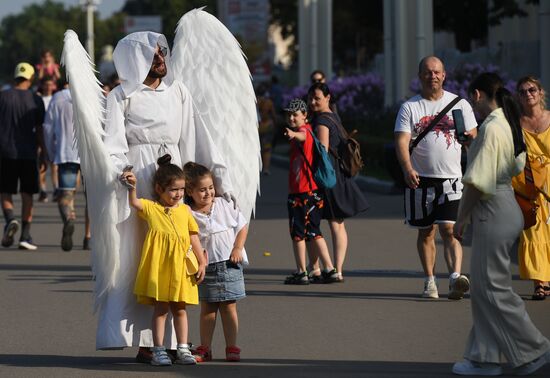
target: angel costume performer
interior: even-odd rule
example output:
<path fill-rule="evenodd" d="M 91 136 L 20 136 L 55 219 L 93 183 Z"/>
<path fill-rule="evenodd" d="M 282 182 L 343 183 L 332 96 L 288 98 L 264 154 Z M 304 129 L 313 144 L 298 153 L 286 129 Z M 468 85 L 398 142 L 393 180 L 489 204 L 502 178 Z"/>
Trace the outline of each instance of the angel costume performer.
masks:
<path fill-rule="evenodd" d="M 169 153 L 174 164 L 181 165 L 189 161 L 201 163 L 213 171 L 217 193 L 235 200 L 248 222 L 254 210 L 261 164 L 255 96 L 248 67 L 238 41 L 218 19 L 199 8 L 185 14 L 179 21 L 174 42 L 174 52 L 170 55 L 166 39 L 163 35 L 151 32 L 134 33 L 120 40 L 114 52 L 114 62 L 122 84 L 110 92 L 106 101 L 94 71 L 94 66 L 74 31 L 66 30 L 62 58 L 70 85 L 75 117 L 75 138 L 78 146 L 83 176 L 87 178 L 87 196 L 93 239 L 91 256 L 94 279 L 95 308 L 99 313 L 96 347 L 100 349 L 116 349 L 132 346 L 152 347 L 151 307 L 138 304 L 132 292 L 142 245 L 146 232 L 146 224 L 128 207 L 127 190 L 118 179 L 123 169 L 131 164 L 137 179 L 138 197 L 151 199 L 152 179 L 158 156 Z M 168 320 L 165 346 L 175 350 L 176 342 L 172 322 Z M 158 69 L 163 56 L 166 72 Z"/>
<path fill-rule="evenodd" d="M 157 47 L 168 49 L 168 43 L 163 35 L 151 32 L 138 32 L 129 35 L 119 41 L 114 52 L 114 62 L 122 84 L 110 92 L 107 98 L 104 142 L 119 173 L 128 165 L 132 165 L 137 179 L 138 198 L 152 199 L 152 178 L 155 172 L 157 159 L 167 153 L 171 155 L 173 164 L 180 166 L 189 161 L 195 161 L 212 168 L 219 193 L 228 193 L 231 188 L 225 165 L 206 129 L 202 127 L 195 127 L 191 95 L 183 83 L 174 79 L 170 72 L 169 55 L 164 56 L 168 73 L 157 88 L 153 89 L 143 84 L 150 70 Z M 119 221 L 125 219 L 118 226 L 120 237 L 120 270 L 117 276 L 117 285 L 108 292 L 105 304 L 101 307 L 95 345 L 99 349 L 119 348 L 129 346 L 153 346 L 151 327 L 152 307 L 137 304 L 132 292 L 139 259 L 139 254 L 146 232 L 146 225 L 128 205 L 126 188 L 120 185 L 117 191 Z M 167 325 L 173 331 L 166 333 L 165 343 L 167 348 L 176 349 L 176 340 L 172 322 L 168 320 Z"/>

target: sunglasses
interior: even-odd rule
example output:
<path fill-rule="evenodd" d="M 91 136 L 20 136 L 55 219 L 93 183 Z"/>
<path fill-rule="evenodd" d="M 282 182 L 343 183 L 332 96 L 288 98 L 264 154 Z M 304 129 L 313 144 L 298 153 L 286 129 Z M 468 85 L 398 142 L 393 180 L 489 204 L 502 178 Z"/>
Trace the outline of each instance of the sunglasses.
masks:
<path fill-rule="evenodd" d="M 521 89 L 518 91 L 521 96 L 527 96 L 527 92 L 528 93 L 532 95 L 533 95 L 539 91 L 539 89 L 535 87 L 531 87 L 527 89 Z"/>
<path fill-rule="evenodd" d="M 166 57 L 168 51 L 167 47 L 161 46 L 159 46 L 158 50 L 159 51 L 154 54 L 159 56 Z"/>

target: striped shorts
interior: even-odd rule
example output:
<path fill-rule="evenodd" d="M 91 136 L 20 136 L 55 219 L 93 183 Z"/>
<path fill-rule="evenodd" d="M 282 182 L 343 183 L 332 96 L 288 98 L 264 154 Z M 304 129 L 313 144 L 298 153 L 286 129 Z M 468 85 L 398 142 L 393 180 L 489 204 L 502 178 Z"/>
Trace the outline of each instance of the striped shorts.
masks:
<path fill-rule="evenodd" d="M 463 185 L 460 178 L 453 178 L 449 179 L 439 178 L 420 177 L 420 183 L 417 189 L 405 188 L 404 201 L 406 223 L 413 227 L 420 228 L 427 228 L 438 223 L 455 223 L 458 211 L 459 202 L 461 198 L 462 194 Z"/>

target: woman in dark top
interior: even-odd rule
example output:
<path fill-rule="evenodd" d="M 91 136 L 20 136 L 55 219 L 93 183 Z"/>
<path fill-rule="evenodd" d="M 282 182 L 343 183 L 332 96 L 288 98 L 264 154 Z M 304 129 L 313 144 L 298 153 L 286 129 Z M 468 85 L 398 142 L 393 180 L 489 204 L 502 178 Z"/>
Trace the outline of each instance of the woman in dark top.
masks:
<path fill-rule="evenodd" d="M 343 128 L 339 116 L 330 110 L 330 91 L 326 83 L 314 83 L 308 91 L 309 104 L 314 114 L 312 122 L 315 133 L 320 141 L 328 150 L 336 173 L 337 181 L 335 187 L 325 190 L 325 202 L 323 218 L 328 220 L 332 236 L 334 261 L 340 281 L 343 281 L 342 270 L 348 244 L 347 233 L 345 228 L 344 219 L 355 215 L 367 209 L 368 203 L 352 177 L 347 176 L 342 170 L 336 156 L 341 156 L 340 152 L 345 146 L 346 138 L 343 133 Z"/>

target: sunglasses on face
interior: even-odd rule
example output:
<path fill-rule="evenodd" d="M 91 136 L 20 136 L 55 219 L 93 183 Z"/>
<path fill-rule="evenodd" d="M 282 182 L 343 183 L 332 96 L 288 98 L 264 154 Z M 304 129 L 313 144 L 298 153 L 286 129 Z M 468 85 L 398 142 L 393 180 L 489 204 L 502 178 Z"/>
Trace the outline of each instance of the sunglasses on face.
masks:
<path fill-rule="evenodd" d="M 528 93 L 532 95 L 533 95 L 539 91 L 539 89 L 535 87 L 531 87 L 527 89 L 521 89 L 518 91 L 520 95 L 526 97 Z"/>

